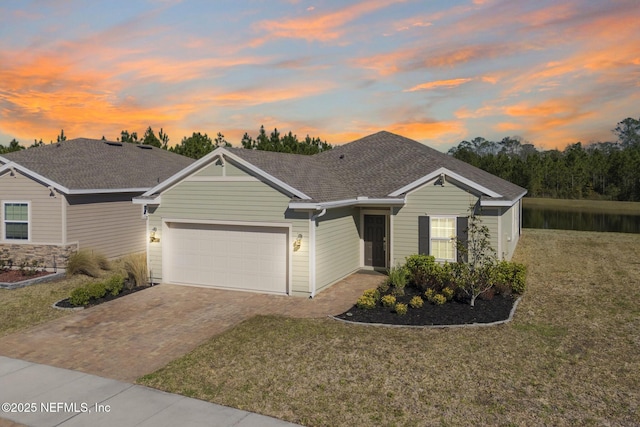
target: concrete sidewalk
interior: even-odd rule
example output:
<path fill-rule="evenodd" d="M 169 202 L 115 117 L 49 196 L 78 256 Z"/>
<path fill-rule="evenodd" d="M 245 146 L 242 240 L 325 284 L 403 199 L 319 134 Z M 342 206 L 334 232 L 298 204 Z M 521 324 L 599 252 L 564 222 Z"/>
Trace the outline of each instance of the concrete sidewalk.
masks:
<path fill-rule="evenodd" d="M 3 423 L 3 419 L 33 427 L 46 426 L 70 427 L 75 426 L 147 426 L 151 427 L 172 426 L 236 426 L 245 427 L 256 426 L 275 427 L 296 425 L 273 418 L 160 391 L 145 387 L 83 373 L 0 356 L 0 425 L 17 425 L 12 423 Z"/>

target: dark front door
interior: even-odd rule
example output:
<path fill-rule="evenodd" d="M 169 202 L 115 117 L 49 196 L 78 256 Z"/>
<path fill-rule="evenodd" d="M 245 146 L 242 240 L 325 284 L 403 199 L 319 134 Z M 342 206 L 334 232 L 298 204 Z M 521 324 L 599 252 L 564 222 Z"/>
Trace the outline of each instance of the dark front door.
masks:
<path fill-rule="evenodd" d="M 386 246 L 385 231 L 386 219 L 385 215 L 364 215 L 364 250 L 365 266 L 381 267 L 386 267 Z"/>

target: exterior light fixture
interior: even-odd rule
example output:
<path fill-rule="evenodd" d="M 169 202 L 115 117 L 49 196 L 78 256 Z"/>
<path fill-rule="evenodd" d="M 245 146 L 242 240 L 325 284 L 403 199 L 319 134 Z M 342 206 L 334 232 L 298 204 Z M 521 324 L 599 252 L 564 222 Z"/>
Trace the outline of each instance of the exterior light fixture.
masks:
<path fill-rule="evenodd" d="M 150 235 L 150 243 L 155 243 L 160 242 L 160 238 L 158 237 L 156 237 L 157 228 L 155 227 L 151 230 Z"/>
<path fill-rule="evenodd" d="M 302 236 L 303 238 L 302 234 L 298 234 L 297 238 L 296 239 L 293 243 L 293 249 L 294 251 L 298 251 L 300 248 L 301 246 Z"/>

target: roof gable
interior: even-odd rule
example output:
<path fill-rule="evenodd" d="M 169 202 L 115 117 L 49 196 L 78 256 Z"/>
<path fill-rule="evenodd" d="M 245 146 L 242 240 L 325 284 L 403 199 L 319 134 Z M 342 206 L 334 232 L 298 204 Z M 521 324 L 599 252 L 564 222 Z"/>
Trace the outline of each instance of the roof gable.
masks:
<path fill-rule="evenodd" d="M 0 170 L 4 170 L 13 167 L 34 178 L 53 186 L 63 192 L 69 194 L 103 193 L 114 192 L 142 192 L 191 164 L 195 160 L 154 147 L 127 143 L 117 143 L 91 139 L 79 138 L 5 154 L 3 159 L 8 161 Z"/>

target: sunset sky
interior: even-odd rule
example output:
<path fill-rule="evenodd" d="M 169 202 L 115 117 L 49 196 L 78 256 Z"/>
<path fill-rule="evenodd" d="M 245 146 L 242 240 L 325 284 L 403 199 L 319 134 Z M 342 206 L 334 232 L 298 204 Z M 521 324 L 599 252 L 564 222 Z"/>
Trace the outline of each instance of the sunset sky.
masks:
<path fill-rule="evenodd" d="M 571 143 L 613 140 L 612 128 L 626 117 L 640 118 L 640 3 L 636 0 L 607 1 L 567 0 L 560 1 L 488 0 L 449 1 L 371 0 L 360 1 L 318 0 L 128 0 L 124 1 L 4 0 L 0 3 L 0 144 L 7 145 L 13 137 L 28 146 L 36 139 L 55 140 L 61 128 L 69 138 L 79 137 L 116 139 L 124 128 L 141 136 L 148 126 L 166 131 L 172 145 L 194 132 L 221 133 L 236 146 L 245 131 L 254 137 L 262 123 L 269 132 L 275 127 L 304 137 L 307 133 L 337 145 L 382 130 L 398 133 L 442 150 L 479 135 L 492 141 L 515 135 L 544 148 L 562 148 Z"/>

